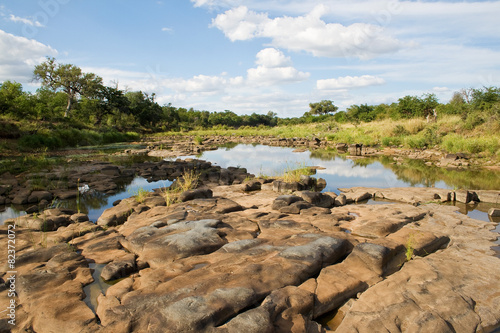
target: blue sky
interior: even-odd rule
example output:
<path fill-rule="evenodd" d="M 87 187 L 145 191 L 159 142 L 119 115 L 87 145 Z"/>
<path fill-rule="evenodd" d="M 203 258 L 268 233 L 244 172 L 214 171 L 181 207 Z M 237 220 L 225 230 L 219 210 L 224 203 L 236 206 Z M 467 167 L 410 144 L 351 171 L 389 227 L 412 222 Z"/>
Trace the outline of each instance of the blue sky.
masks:
<path fill-rule="evenodd" d="M 239 114 L 277 112 L 280 117 L 299 116 L 309 110 L 309 103 L 329 98 L 342 110 L 353 104 L 375 104 L 396 102 L 402 96 L 435 93 L 441 102 L 446 103 L 455 91 L 468 87 L 500 86 L 500 31 L 498 24 L 500 1 L 450 1 L 282 0 L 165 0 L 161 1 L 101 0 L 13 0 L 0 2 L 0 81 L 13 80 L 21 82 L 26 90 L 36 90 L 36 84 L 31 82 L 33 67 L 51 55 L 62 63 L 71 63 L 102 77 L 106 84 L 118 83 L 120 89 L 139 90 L 156 94 L 158 103 L 210 111 L 231 110 Z"/>

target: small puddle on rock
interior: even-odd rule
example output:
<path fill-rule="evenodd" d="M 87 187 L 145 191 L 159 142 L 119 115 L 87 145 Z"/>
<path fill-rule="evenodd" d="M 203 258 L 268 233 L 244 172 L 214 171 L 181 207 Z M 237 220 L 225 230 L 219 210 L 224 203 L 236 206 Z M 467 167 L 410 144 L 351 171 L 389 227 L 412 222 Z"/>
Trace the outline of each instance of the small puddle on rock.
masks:
<path fill-rule="evenodd" d="M 195 265 L 194 265 L 192 269 L 189 271 L 193 271 L 199 269 L 200 269 L 208 265 L 208 263 L 199 263 Z"/>
<path fill-rule="evenodd" d="M 98 264 L 91 262 L 88 267 L 92 270 L 92 277 L 94 278 L 94 282 L 91 283 L 83 288 L 83 290 L 86 296 L 84 301 L 91 310 L 95 313 L 98 305 L 97 298 L 101 293 L 105 295 L 108 288 L 119 281 L 119 280 L 108 282 L 102 279 L 100 276 L 103 269 L 106 265 L 104 264 Z"/>

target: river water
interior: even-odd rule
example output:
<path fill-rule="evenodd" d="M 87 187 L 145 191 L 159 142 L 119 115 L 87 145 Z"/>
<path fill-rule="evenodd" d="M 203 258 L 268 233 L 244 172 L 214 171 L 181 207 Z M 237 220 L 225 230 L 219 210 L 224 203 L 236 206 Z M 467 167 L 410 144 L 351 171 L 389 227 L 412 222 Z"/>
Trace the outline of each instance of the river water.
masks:
<path fill-rule="evenodd" d="M 231 166 L 243 167 L 256 176 L 265 176 L 274 177 L 280 175 L 286 170 L 309 166 L 319 167 L 315 177 L 326 179 L 327 185 L 324 191 L 339 193 L 338 189 L 359 186 L 384 188 L 395 187 L 432 187 L 448 189 L 454 189 L 458 188 L 500 190 L 500 173 L 486 170 L 449 170 L 425 165 L 424 161 L 414 160 L 406 160 L 398 163 L 390 157 L 364 158 L 352 159 L 327 150 L 305 151 L 296 152 L 293 148 L 285 147 L 274 147 L 255 144 L 230 144 L 213 151 L 207 151 L 195 156 L 182 156 L 178 158 L 197 158 L 209 161 L 224 168 Z M 135 195 L 139 190 L 151 190 L 155 188 L 170 186 L 171 182 L 167 180 L 151 182 L 141 177 L 135 177 L 129 184 L 121 184 L 117 193 L 113 195 L 107 195 L 90 191 L 81 196 L 80 210 L 88 215 L 91 221 L 96 221 L 103 211 L 112 206 L 113 202 Z M 492 205 L 481 204 L 471 209 L 462 208 L 462 212 L 474 218 L 486 221 L 490 220 L 486 212 Z M 20 208 L 4 207 L 0 214 L 0 224 L 6 219 L 26 214 Z M 61 207 L 76 209 L 76 201 L 60 202 Z"/>

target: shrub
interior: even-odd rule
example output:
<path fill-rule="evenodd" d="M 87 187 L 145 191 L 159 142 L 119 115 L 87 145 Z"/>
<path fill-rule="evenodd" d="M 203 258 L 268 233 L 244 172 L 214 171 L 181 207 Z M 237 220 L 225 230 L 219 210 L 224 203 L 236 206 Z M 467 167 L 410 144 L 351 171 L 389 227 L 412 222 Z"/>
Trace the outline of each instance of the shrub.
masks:
<path fill-rule="evenodd" d="M 408 135 L 409 133 L 402 124 L 398 124 L 393 128 L 392 133 L 395 137 L 396 136 Z"/>

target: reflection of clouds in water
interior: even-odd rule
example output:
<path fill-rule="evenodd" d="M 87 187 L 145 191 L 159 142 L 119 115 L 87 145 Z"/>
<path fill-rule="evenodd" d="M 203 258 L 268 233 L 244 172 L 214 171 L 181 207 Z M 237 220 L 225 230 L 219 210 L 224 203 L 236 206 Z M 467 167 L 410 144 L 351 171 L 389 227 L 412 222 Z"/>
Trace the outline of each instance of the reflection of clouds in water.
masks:
<path fill-rule="evenodd" d="M 198 158 L 206 160 L 225 168 L 232 166 L 240 166 L 246 168 L 249 173 L 267 175 L 273 177 L 279 175 L 287 168 L 296 168 L 302 166 L 319 166 L 326 169 L 317 171 L 316 177 L 325 179 L 327 183 L 326 191 L 334 191 L 338 193 L 337 188 L 358 186 L 386 188 L 391 187 L 404 187 L 413 185 L 398 178 L 391 169 L 385 167 L 378 161 L 365 166 L 355 165 L 354 160 L 334 157 L 329 161 L 318 157 L 311 157 L 310 151 L 293 153 L 294 148 L 284 147 L 275 147 L 260 145 L 240 144 L 232 148 L 221 148 L 215 151 L 206 151 Z M 412 186 L 425 186 L 422 183 Z M 449 188 L 443 183 L 443 188 Z"/>
<path fill-rule="evenodd" d="M 318 170 L 318 174 L 324 175 L 323 174 L 339 176 L 346 177 L 357 177 L 366 178 L 377 177 L 383 174 L 384 170 L 381 165 L 377 166 L 378 162 L 367 167 L 352 166 L 344 161 L 340 160 L 336 160 L 331 162 L 323 162 L 318 165 L 327 169 L 323 170 Z"/>
<path fill-rule="evenodd" d="M 10 207 L 7 207 L 4 211 L 0 211 L 0 225 L 3 225 L 3 221 L 4 221 L 8 219 L 15 218 L 26 215 L 26 212 L 23 211 L 19 211 Z"/>
<path fill-rule="evenodd" d="M 211 162 L 225 168 L 232 166 L 240 166 L 246 168 L 248 172 L 258 175 L 258 174 L 273 175 L 281 173 L 287 167 L 293 168 L 300 164 L 306 164 L 309 159 L 309 153 L 293 153 L 293 148 L 275 147 L 271 147 L 259 145 L 255 146 L 241 144 L 231 149 L 221 149 L 214 151 L 210 151 L 204 152 L 200 158 Z"/>

